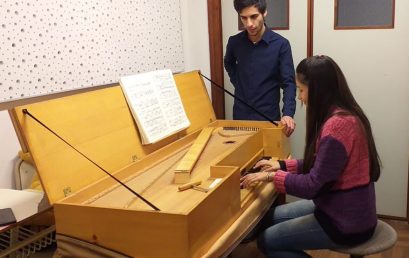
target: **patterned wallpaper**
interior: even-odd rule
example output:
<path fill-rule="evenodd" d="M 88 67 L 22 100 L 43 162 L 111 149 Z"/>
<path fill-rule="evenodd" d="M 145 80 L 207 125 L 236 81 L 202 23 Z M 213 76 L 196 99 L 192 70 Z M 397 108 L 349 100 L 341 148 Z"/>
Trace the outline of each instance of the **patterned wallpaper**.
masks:
<path fill-rule="evenodd" d="M 116 83 L 120 76 L 161 69 L 171 69 L 174 73 L 184 69 L 180 9 L 179 0 L 41 0 L 0 0 L 0 102 L 80 88 Z"/>

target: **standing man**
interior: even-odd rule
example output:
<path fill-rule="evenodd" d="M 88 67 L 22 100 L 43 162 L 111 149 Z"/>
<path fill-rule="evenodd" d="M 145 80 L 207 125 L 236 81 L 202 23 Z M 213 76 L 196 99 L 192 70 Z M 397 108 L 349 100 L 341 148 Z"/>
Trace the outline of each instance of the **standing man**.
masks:
<path fill-rule="evenodd" d="M 224 59 L 224 65 L 226 70 L 235 89 L 235 94 L 259 111 L 271 119 L 275 121 L 281 120 L 281 123 L 286 126 L 285 132 L 288 137 L 295 130 L 295 123 L 293 119 L 296 106 L 295 98 L 296 94 L 295 79 L 295 75 L 290 44 L 288 40 L 266 27 L 264 19 L 267 13 L 265 0 L 234 0 L 234 8 L 238 13 L 245 28 L 245 30 L 229 38 Z M 233 119 L 238 120 L 266 120 L 242 103 L 235 100 L 233 108 Z M 280 113 L 280 88 L 283 89 L 283 102 L 282 117 Z"/>

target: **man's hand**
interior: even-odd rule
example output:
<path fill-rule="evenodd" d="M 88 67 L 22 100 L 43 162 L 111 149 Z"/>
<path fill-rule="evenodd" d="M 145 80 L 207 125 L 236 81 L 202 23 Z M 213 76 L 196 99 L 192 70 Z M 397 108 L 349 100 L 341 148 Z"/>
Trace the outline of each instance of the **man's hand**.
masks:
<path fill-rule="evenodd" d="M 288 137 L 294 132 L 296 124 L 292 117 L 288 116 L 283 116 L 280 122 L 285 126 L 284 131 L 285 135 Z"/>

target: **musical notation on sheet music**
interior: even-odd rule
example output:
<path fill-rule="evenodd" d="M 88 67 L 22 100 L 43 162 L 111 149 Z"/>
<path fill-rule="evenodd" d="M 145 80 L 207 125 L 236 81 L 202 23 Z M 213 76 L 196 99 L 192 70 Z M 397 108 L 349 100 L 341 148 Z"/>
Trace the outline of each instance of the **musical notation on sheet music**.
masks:
<path fill-rule="evenodd" d="M 159 70 L 157 71 L 123 77 L 121 77 L 120 82 L 129 106 L 135 119 L 142 136 L 142 143 L 147 144 L 156 142 L 164 138 L 188 127 L 190 123 L 187 117 L 177 88 L 172 74 L 170 70 Z"/>

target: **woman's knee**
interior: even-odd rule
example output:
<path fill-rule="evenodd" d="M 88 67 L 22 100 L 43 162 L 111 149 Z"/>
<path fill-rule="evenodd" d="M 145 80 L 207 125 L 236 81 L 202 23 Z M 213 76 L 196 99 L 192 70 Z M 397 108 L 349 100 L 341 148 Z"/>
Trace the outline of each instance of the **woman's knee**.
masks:
<path fill-rule="evenodd" d="M 314 203 L 310 200 L 302 200 L 294 202 L 278 206 L 272 209 L 266 214 L 265 218 L 270 221 L 270 225 L 273 225 L 287 220 L 296 218 L 311 214 L 314 212 L 315 207 Z"/>

